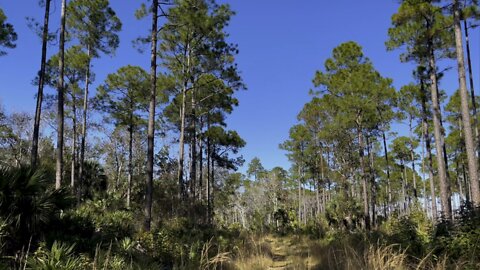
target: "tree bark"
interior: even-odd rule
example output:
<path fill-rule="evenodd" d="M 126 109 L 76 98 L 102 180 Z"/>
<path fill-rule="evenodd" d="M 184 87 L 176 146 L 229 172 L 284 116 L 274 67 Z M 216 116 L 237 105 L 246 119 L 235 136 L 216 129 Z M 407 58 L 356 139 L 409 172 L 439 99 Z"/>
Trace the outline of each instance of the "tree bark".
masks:
<path fill-rule="evenodd" d="M 476 141 L 477 153 L 477 154 L 480 158 L 480 137 L 479 139 L 480 134 L 478 126 L 478 122 L 477 107 L 475 94 L 474 87 L 473 73 L 472 68 L 470 48 L 470 42 L 468 29 L 467 20 L 468 19 L 464 18 L 464 25 L 465 39 L 467 55 L 468 70 L 469 74 L 470 96 L 472 104 L 473 120 L 475 133 L 475 137 L 474 141 Z"/>
<path fill-rule="evenodd" d="M 180 126 L 179 149 L 178 168 L 177 175 L 178 173 L 177 179 L 179 187 L 178 195 L 179 199 L 183 198 L 184 194 L 185 196 L 185 191 L 183 175 L 184 165 L 184 151 L 185 153 L 184 147 L 185 127 L 186 93 L 186 82 L 182 91 L 182 100 L 180 112 L 181 123 Z"/>
<path fill-rule="evenodd" d="M 467 154 L 468 168 L 472 193 L 472 201 L 475 206 L 480 206 L 480 189 L 478 181 L 478 168 L 477 166 L 478 162 L 475 153 L 475 146 L 473 138 L 468 101 L 468 96 L 466 82 L 466 78 L 464 62 L 464 57 L 463 44 L 460 21 L 459 0 L 454 0 L 454 21 L 455 39 L 457 59 L 461 103 L 462 123 L 465 142 L 465 149 Z"/>
<path fill-rule="evenodd" d="M 39 75 L 38 89 L 37 98 L 36 110 L 35 114 L 32 144 L 31 155 L 31 164 L 34 168 L 37 164 L 38 160 L 38 150 L 39 132 L 40 126 L 42 105 L 43 99 L 43 92 L 45 76 L 46 56 L 47 52 L 48 32 L 49 26 L 50 0 L 45 0 L 45 10 L 43 31 L 42 38 L 42 46 L 41 65 Z"/>
<path fill-rule="evenodd" d="M 413 193 L 415 201 L 416 202 L 418 198 L 417 193 L 417 183 L 416 179 L 415 162 L 415 156 L 413 142 L 414 142 L 413 135 L 413 129 L 412 124 L 413 120 L 411 115 L 409 119 L 409 123 L 410 141 L 411 141 L 410 146 L 410 152 L 412 169 L 413 179 Z"/>
<path fill-rule="evenodd" d="M 369 210 L 368 189 L 368 181 L 366 175 L 364 156 L 364 149 L 365 147 L 363 139 L 363 134 L 362 129 L 358 128 L 359 152 L 360 163 L 362 178 L 363 199 L 364 209 L 364 216 L 365 228 L 369 231 L 371 227 L 370 224 Z"/>
<path fill-rule="evenodd" d="M 79 184 L 77 190 L 78 190 L 77 195 L 77 202 L 80 202 L 81 200 L 83 186 L 85 179 L 85 150 L 86 146 L 87 126 L 88 104 L 89 87 L 90 81 L 90 64 L 91 52 L 90 45 L 87 45 L 87 55 L 88 59 L 87 64 L 85 81 L 84 98 L 83 104 L 82 131 L 81 143 L 80 147 L 79 174 Z"/>
<path fill-rule="evenodd" d="M 155 122 L 156 94 L 156 86 L 157 76 L 156 72 L 157 66 L 157 47 L 158 15 L 158 7 L 159 3 L 158 0 L 153 0 L 151 8 L 152 16 L 151 43 L 151 53 L 150 64 L 151 72 L 150 76 L 151 82 L 150 97 L 149 112 L 148 131 L 147 138 L 148 142 L 147 151 L 147 176 L 146 183 L 145 202 L 144 215 L 145 213 L 144 228 L 145 231 L 150 231 L 151 227 L 153 194 L 153 177 L 154 155 L 154 144 Z"/>
<path fill-rule="evenodd" d="M 438 211 L 437 209 L 436 198 L 435 185 L 434 180 L 433 159 L 431 153 L 431 140 L 429 130 L 428 122 L 427 99 L 426 92 L 425 94 L 426 89 L 424 89 L 424 83 L 421 79 L 421 90 L 422 112 L 423 132 L 426 149 L 426 152 L 428 161 L 427 165 L 429 173 L 429 178 L 431 194 L 432 206 L 432 216 L 433 220 L 436 220 Z"/>
<path fill-rule="evenodd" d="M 56 163 L 56 178 L 55 187 L 57 190 L 60 189 L 63 175 L 63 159 L 64 137 L 64 61 L 65 29 L 66 7 L 66 0 L 62 0 L 61 19 L 60 39 L 59 48 L 59 70 L 60 74 L 57 87 L 58 89 L 58 98 L 57 123 L 58 127 L 57 136 Z"/>
<path fill-rule="evenodd" d="M 127 197 L 126 204 L 127 208 L 130 208 L 131 200 L 131 192 L 133 173 L 133 131 L 134 127 L 133 122 L 133 117 L 134 116 L 130 115 L 130 124 L 128 129 L 129 135 L 129 151 L 128 170 L 127 191 Z"/>
<path fill-rule="evenodd" d="M 370 173 L 370 190 L 371 194 L 370 198 L 371 204 L 371 226 L 374 227 L 376 226 L 376 188 L 375 177 L 374 160 L 374 156 L 372 150 L 372 143 L 369 139 L 369 137 L 367 137 L 367 149 L 370 162 L 369 161 Z"/>
<path fill-rule="evenodd" d="M 431 44 L 430 48 L 429 69 L 431 84 L 432 108 L 436 153 L 440 186 L 440 193 L 442 209 L 442 217 L 448 220 L 452 220 L 452 212 L 450 194 L 450 186 L 446 168 L 446 162 L 443 151 L 444 141 L 444 132 L 441 123 L 442 119 L 437 87 L 437 80 L 435 56 Z"/>
<path fill-rule="evenodd" d="M 185 128 L 186 106 L 186 95 L 188 87 L 189 76 L 190 62 L 190 49 L 188 43 L 185 49 L 185 56 L 187 60 L 186 66 L 183 67 L 184 78 L 183 87 L 181 94 L 182 98 L 181 100 L 180 117 L 180 129 L 179 146 L 178 169 L 178 175 L 177 179 L 179 187 L 179 198 L 182 198 L 185 194 L 185 189 L 183 176 L 184 162 L 184 150 Z"/>
<path fill-rule="evenodd" d="M 195 93 L 193 89 L 192 91 L 192 95 L 191 99 L 192 105 L 192 114 L 191 112 L 192 120 L 191 118 L 192 124 L 192 137 L 190 145 L 191 149 L 191 166 L 190 175 L 192 198 L 196 199 L 197 165 L 197 135 L 196 128 L 197 130 L 196 106 Z"/>
<path fill-rule="evenodd" d="M 386 163 L 387 175 L 387 193 L 388 203 L 387 201 L 388 209 L 388 213 L 392 212 L 391 211 L 392 194 L 391 190 L 390 177 L 390 170 L 388 154 L 388 150 L 386 140 L 385 130 L 382 130 L 382 135 L 384 150 L 384 154 Z"/>
<path fill-rule="evenodd" d="M 76 108 L 76 98 L 75 94 L 72 88 L 72 130 L 73 134 L 72 149 L 71 171 L 71 187 L 74 193 L 75 193 L 76 178 L 76 171 L 77 165 L 76 167 L 77 159 L 77 129 Z"/>

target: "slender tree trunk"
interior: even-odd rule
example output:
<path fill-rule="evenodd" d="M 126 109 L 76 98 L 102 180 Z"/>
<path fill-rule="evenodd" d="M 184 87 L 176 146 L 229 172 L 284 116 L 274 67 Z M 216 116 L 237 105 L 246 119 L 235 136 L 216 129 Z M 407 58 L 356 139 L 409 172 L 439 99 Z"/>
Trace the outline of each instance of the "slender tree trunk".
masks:
<path fill-rule="evenodd" d="M 80 149 L 80 157 L 79 164 L 80 162 L 79 171 L 79 182 L 77 196 L 77 202 L 80 202 L 83 190 L 83 187 L 85 179 L 85 150 L 86 146 L 87 126 L 88 104 L 89 87 L 90 81 L 90 63 L 91 53 L 90 44 L 87 47 L 87 55 L 88 59 L 87 64 L 85 81 L 84 100 L 83 102 L 82 133 Z"/>
<path fill-rule="evenodd" d="M 314 180 L 314 184 L 316 200 L 316 215 L 319 215 L 320 213 L 320 201 L 319 186 L 320 178 L 319 180 L 318 167 L 319 167 L 318 162 L 318 158 L 319 157 L 315 158 L 316 167 Z M 318 145 L 317 146 L 318 148 Z M 320 155 L 321 157 L 321 154 Z"/>
<path fill-rule="evenodd" d="M 405 213 L 407 210 L 407 201 L 406 186 L 408 181 L 407 176 L 407 169 L 404 160 L 401 160 L 401 167 L 403 168 L 402 191 L 402 196 L 403 212 Z"/>
<path fill-rule="evenodd" d="M 423 185 L 423 190 L 424 206 L 425 212 L 428 217 L 428 203 L 426 191 L 426 178 L 425 173 L 426 169 L 425 162 L 425 141 L 424 137 L 425 131 L 423 128 L 423 117 L 422 119 L 422 133 L 420 139 L 421 137 L 421 162 L 422 160 L 421 167 L 422 173 L 421 177 Z"/>
<path fill-rule="evenodd" d="M 156 72 L 157 66 L 157 33 L 158 29 L 157 25 L 158 21 L 158 7 L 159 3 L 158 0 L 153 0 L 151 8 L 152 16 L 151 41 L 151 59 L 150 66 L 151 72 L 150 76 L 151 82 L 150 97 L 149 112 L 148 131 L 147 138 L 148 136 L 147 157 L 147 177 L 146 181 L 145 204 L 144 212 L 145 216 L 144 227 L 145 231 L 150 231 L 151 227 L 152 212 L 153 192 L 154 147 L 155 119 L 156 95 L 156 84 L 157 76 Z"/>
<path fill-rule="evenodd" d="M 211 177 L 210 186 L 210 216 L 209 214 L 210 219 L 209 223 L 212 224 L 213 222 L 213 218 L 215 214 L 214 207 L 214 199 L 215 179 L 215 143 L 211 148 L 212 152 L 211 157 L 211 168 L 210 179 Z"/>
<path fill-rule="evenodd" d="M 470 182 L 472 193 L 472 201 L 475 206 L 480 206 L 480 189 L 478 181 L 478 161 L 475 155 L 475 144 L 473 138 L 468 101 L 468 96 L 466 82 L 466 78 L 464 62 L 464 57 L 463 44 L 460 21 L 460 9 L 458 0 L 454 0 L 454 20 L 455 38 L 457 58 L 461 105 L 462 121 L 468 165 L 468 169 L 470 177 Z"/>
<path fill-rule="evenodd" d="M 415 201 L 416 202 L 418 198 L 417 193 L 417 183 L 416 179 L 415 162 L 415 158 L 413 142 L 414 142 L 413 133 L 413 129 L 412 124 L 413 120 L 411 116 L 409 118 L 409 124 L 410 140 L 411 142 L 410 147 L 411 145 L 410 152 L 411 160 L 413 179 L 413 193 Z"/>
<path fill-rule="evenodd" d="M 460 169 L 460 165 L 458 161 L 458 158 L 456 158 L 456 163 L 457 183 L 459 191 L 460 200 L 465 199 L 463 192 L 463 189 L 460 176 L 461 174 Z M 459 154 L 456 150 L 456 155 L 458 156 Z"/>
<path fill-rule="evenodd" d="M 58 125 L 56 158 L 56 177 L 55 188 L 60 190 L 63 174 L 63 159 L 64 137 L 64 56 L 65 34 L 65 28 L 66 6 L 66 0 L 62 0 L 61 19 L 60 39 L 59 48 L 59 70 L 60 74 L 58 82 L 58 100 L 57 123 Z"/>
<path fill-rule="evenodd" d="M 431 153 L 431 140 L 429 130 L 428 121 L 427 100 L 426 93 L 426 89 L 424 89 L 424 83 L 421 79 L 421 90 L 422 112 L 423 132 L 426 149 L 427 158 L 428 162 L 427 165 L 429 173 L 429 178 L 431 194 L 432 206 L 432 219 L 437 221 L 437 211 L 436 196 L 434 179 L 433 160 Z"/>
<path fill-rule="evenodd" d="M 475 138 L 477 150 L 477 154 L 480 158 L 480 137 L 479 139 L 480 134 L 478 126 L 478 122 L 477 107 L 474 86 L 473 73 L 472 68 L 470 48 L 470 43 L 468 27 L 467 23 L 467 19 L 465 17 L 464 22 L 464 27 L 465 37 L 467 56 L 468 70 L 469 74 L 470 96 L 472 104 L 472 105 L 474 129 L 475 133 Z"/>
<path fill-rule="evenodd" d="M 429 70 L 431 83 L 432 108 L 434 131 L 437 163 L 440 186 L 440 190 L 442 209 L 442 217 L 448 220 L 452 220 L 452 213 L 449 181 L 446 169 L 446 162 L 443 151 L 444 141 L 444 134 L 441 123 L 441 109 L 438 94 L 436 67 L 434 54 L 431 45 L 430 47 Z"/>
<path fill-rule="evenodd" d="M 204 190 L 203 192 L 203 139 L 201 133 L 202 128 L 202 124 L 200 121 L 200 131 L 198 140 L 199 146 L 199 153 L 198 151 L 199 157 L 199 177 L 198 181 L 199 185 L 199 192 L 198 190 L 199 201 L 202 202 L 203 198 L 202 198 Z"/>
<path fill-rule="evenodd" d="M 131 191 L 132 187 L 133 171 L 133 131 L 134 127 L 133 122 L 133 112 L 130 116 L 130 123 L 131 123 L 128 129 L 129 135 L 129 155 L 128 166 L 127 195 L 126 204 L 127 208 L 130 208 L 131 202 Z"/>
<path fill-rule="evenodd" d="M 34 168 L 37 164 L 38 158 L 38 147 L 39 135 L 41 116 L 42 105 L 43 99 L 43 93 L 45 73 L 46 57 L 47 52 L 48 30 L 49 21 L 50 5 L 51 0 L 45 0 L 45 10 L 43 31 L 42 38 L 42 48 L 41 65 L 39 75 L 37 99 L 36 109 L 34 121 L 33 137 L 32 141 L 31 158 L 31 164 Z"/>
<path fill-rule="evenodd" d="M 388 150 L 386 140 L 385 130 L 382 130 L 382 135 L 384 150 L 384 154 L 386 163 L 387 179 L 387 193 L 388 203 L 387 201 L 388 209 L 388 213 L 392 212 L 391 211 L 390 206 L 391 208 L 392 196 L 390 180 L 390 170 L 388 154 Z"/>
<path fill-rule="evenodd" d="M 207 209 L 207 223 L 210 223 L 211 219 L 211 197 L 210 199 L 211 193 L 211 188 L 210 183 L 211 173 L 210 169 L 211 165 L 211 148 L 210 137 L 207 137 L 207 170 L 206 189 Z M 211 129 L 210 128 L 210 120 L 208 117 L 207 122 L 207 130 Z"/>
<path fill-rule="evenodd" d="M 325 176 L 324 168 L 325 164 L 324 163 L 323 150 L 320 154 L 320 163 L 321 183 L 325 184 Z M 322 207 L 322 213 L 323 211 L 324 213 L 327 202 L 326 204 L 326 197 L 325 186 L 323 189 L 323 195 L 322 193 L 323 198 Z"/>
<path fill-rule="evenodd" d="M 371 184 L 370 182 L 371 196 L 371 214 L 372 212 L 371 223 L 374 228 L 376 225 L 376 188 L 375 177 L 374 160 L 374 156 L 372 150 L 372 143 L 369 139 L 369 137 L 367 137 L 367 147 L 368 153 L 370 160 L 370 166 L 369 164 L 370 170 L 370 178 Z"/>
<path fill-rule="evenodd" d="M 71 187 L 74 193 L 75 193 L 76 178 L 76 174 L 77 152 L 77 128 L 76 107 L 76 96 L 72 88 L 72 115 L 73 113 L 72 120 L 72 129 L 73 135 L 72 150 L 71 171 Z"/>
<path fill-rule="evenodd" d="M 301 167 L 302 166 L 298 165 L 298 218 L 300 222 L 302 221 L 301 210 L 301 191 L 301 185 L 302 181 L 301 172 Z"/>
<path fill-rule="evenodd" d="M 185 192 L 183 175 L 184 165 L 184 148 L 185 126 L 185 122 L 186 100 L 186 95 L 187 83 L 185 82 L 184 88 L 182 91 L 182 101 L 180 111 L 180 116 L 181 122 L 180 129 L 179 146 L 178 169 L 178 174 L 177 179 L 179 187 L 179 190 L 178 197 L 181 198 L 184 196 Z"/>
<path fill-rule="evenodd" d="M 183 84 L 181 105 L 180 112 L 180 131 L 179 146 L 178 169 L 178 179 L 177 179 L 179 186 L 179 198 L 182 198 L 185 194 L 184 181 L 183 177 L 184 161 L 184 146 L 185 128 L 186 106 L 186 96 L 188 87 L 188 83 L 190 74 L 190 49 L 188 43 L 185 49 L 185 56 L 187 60 L 186 67 L 184 64 L 183 71 L 183 75 L 185 76 Z"/>
<path fill-rule="evenodd" d="M 469 199 L 471 198 L 470 193 L 471 195 L 471 189 L 469 184 L 468 186 L 469 180 L 467 176 L 466 171 L 466 170 L 464 162 L 462 162 L 462 172 L 463 176 L 464 184 L 466 188 L 465 193 L 466 201 L 468 202 L 472 201 Z"/>
<path fill-rule="evenodd" d="M 193 89 L 192 91 L 192 95 L 191 99 L 192 105 L 192 139 L 190 147 L 191 147 L 191 168 L 190 175 L 192 198 L 196 199 L 197 165 L 197 134 L 196 130 L 197 128 L 196 107 L 195 93 Z"/>
<path fill-rule="evenodd" d="M 368 230 L 372 229 L 371 228 L 369 212 L 368 188 L 368 181 L 366 175 L 364 156 L 364 151 L 365 147 L 363 139 L 363 135 L 362 131 L 359 127 L 358 129 L 359 151 L 360 162 L 362 177 L 363 200 L 364 208 L 364 216 L 365 228 Z"/>

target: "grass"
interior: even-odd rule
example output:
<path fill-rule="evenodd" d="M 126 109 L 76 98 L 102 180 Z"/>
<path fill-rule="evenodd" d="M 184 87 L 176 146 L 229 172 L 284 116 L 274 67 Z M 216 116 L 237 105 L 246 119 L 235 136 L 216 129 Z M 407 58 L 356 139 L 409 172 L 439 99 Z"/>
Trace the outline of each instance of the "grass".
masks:
<path fill-rule="evenodd" d="M 416 258 L 407 254 L 406 249 L 401 249 L 399 245 L 372 244 L 359 242 L 353 243 L 351 239 L 328 242 L 310 239 L 302 236 L 292 236 L 280 237 L 269 235 L 263 237 L 253 238 L 235 252 L 228 267 L 218 269 L 254 270 L 266 269 L 284 270 L 319 270 L 323 269 L 340 270 L 367 270 L 371 269 L 380 270 L 415 270 L 428 269 L 432 270 L 451 269 L 478 269 L 479 265 L 466 267 L 472 264 L 465 260 L 450 262 L 447 255 L 436 257 L 430 252 L 422 258 Z"/>

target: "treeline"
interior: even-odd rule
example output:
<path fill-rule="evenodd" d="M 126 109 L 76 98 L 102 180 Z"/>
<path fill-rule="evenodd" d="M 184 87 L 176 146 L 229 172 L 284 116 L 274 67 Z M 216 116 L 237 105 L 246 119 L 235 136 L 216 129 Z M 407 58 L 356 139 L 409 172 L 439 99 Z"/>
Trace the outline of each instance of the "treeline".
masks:
<path fill-rule="evenodd" d="M 401 49 L 400 61 L 416 64 L 411 83 L 396 90 L 392 84 L 392 79 L 384 77 L 376 70 L 370 59 L 363 54 L 361 46 L 353 42 L 344 43 L 335 48 L 321 71 L 317 71 L 313 80 L 312 100 L 306 104 L 298 116 L 299 123 L 290 129 L 290 138 L 280 146 L 286 150 L 293 165 L 291 173 L 296 177 L 299 191 L 298 215 L 305 215 L 301 210 L 301 190 L 306 189 L 314 193 L 315 201 L 312 212 L 317 215 L 325 212 L 326 206 L 334 203 L 338 207 L 347 209 L 341 220 L 353 220 L 366 229 L 374 227 L 390 216 L 408 214 L 412 207 L 421 206 L 433 221 L 454 219 L 453 209 L 459 210 L 466 205 L 478 207 L 480 195 L 478 179 L 478 101 L 475 95 L 468 32 L 478 21 L 478 4 L 474 1 L 435 1 L 410 0 L 402 1 L 388 31 L 387 50 Z M 440 86 L 441 79 L 448 69 L 440 66 L 438 62 L 443 59 L 452 61 L 441 61 L 450 65 L 455 65 L 458 72 L 459 89 L 446 89 L 454 95 L 447 96 Z"/>
<path fill-rule="evenodd" d="M 52 0 L 38 2 L 44 10 L 43 22 L 37 22 L 35 18 L 28 18 L 29 25 L 42 41 L 40 65 L 38 74 L 32 81 L 37 89 L 35 114 L 0 111 L 0 161 L 3 168 L 0 200 L 2 228 L 7 230 L 5 244 L 0 244 L 3 260 L 17 254 L 11 265 L 19 266 L 27 256 L 30 243 L 32 252 L 45 242 L 47 247 L 69 248 L 58 244 L 52 245 L 54 240 L 77 244 L 76 251 L 95 252 L 95 244 L 108 245 L 113 239 L 134 238 L 133 233 L 158 231 L 164 223 L 176 218 L 188 217 L 195 226 L 210 226 L 214 219 L 215 192 L 220 192 L 218 185 L 243 163 L 242 157 L 236 154 L 246 143 L 236 131 L 227 129 L 226 119 L 238 104 L 235 92 L 246 88 L 236 65 L 237 45 L 229 42 L 226 27 L 234 13 L 227 4 L 219 4 L 210 0 L 148 1 L 130 12 L 144 22 L 143 36 L 133 41 L 134 47 L 149 54 L 139 54 L 150 67 L 148 71 L 139 66 L 111 67 L 110 74 L 94 89 L 96 60 L 102 57 L 114 57 L 120 42 L 122 23 L 108 0 L 62 0 L 58 17 L 60 29 L 52 29 Z M 0 43 L 3 55 L 16 46 L 17 34 L 4 13 L 0 10 Z M 62 195 L 70 203 L 59 204 L 42 195 L 46 191 Z M 52 205 L 49 210 L 34 208 L 36 213 L 31 213 L 29 207 L 41 198 Z M 90 227 L 100 234 L 99 240 L 86 241 L 91 235 L 83 230 Z M 71 237 L 66 239 L 47 230 L 48 226 L 58 229 Z M 38 184 L 34 190 L 23 190 L 22 185 L 31 181 Z M 13 184 L 8 182 L 11 174 L 20 178 Z M 28 197 L 29 203 L 19 204 L 20 196 Z M 107 205 L 103 212 L 97 207 L 98 203 Z M 154 249 L 164 262 L 167 256 Z M 38 220 L 36 216 L 45 214 L 48 218 Z M 69 231 L 74 226 L 84 229 Z M 68 211 L 68 215 L 60 215 L 61 211 Z M 189 245 L 191 240 L 184 236 Z"/>
<path fill-rule="evenodd" d="M 219 5 L 211 1 L 181 1 L 163 2 L 153 1 L 148 8 L 144 3 L 135 13 L 138 19 L 152 17 L 151 24 L 145 23 L 145 29 L 150 28 L 151 32 L 135 40 L 136 46 L 151 46 L 150 71 L 145 71 L 142 67 L 129 65 L 113 70 L 93 92 L 91 86 L 95 79 L 93 63 L 98 57 L 113 56 L 119 45 L 122 24 L 107 0 L 92 1 L 62 1 L 62 5 L 58 53 L 46 60 L 46 55 L 49 41 L 56 38 L 49 28 L 51 1 L 40 2 L 45 10 L 44 24 L 34 24 L 43 41 L 41 68 L 34 82 L 38 87 L 36 111 L 32 121 L 28 115 L 15 113 L 4 120 L 5 133 L 3 147 L 5 154 L 2 159 L 4 164 L 29 164 L 39 166 L 51 162 L 52 155 L 39 155 L 39 150 L 56 143 L 56 189 L 69 186 L 76 195 L 79 203 L 84 200 L 86 163 L 99 163 L 109 180 L 109 189 L 117 191 L 125 200 L 126 208 L 130 207 L 132 197 L 144 197 L 145 202 L 139 199 L 136 203 L 145 205 L 146 220 L 145 229 L 150 227 L 153 179 L 158 179 L 163 174 L 176 174 L 177 187 L 175 192 L 179 198 L 210 202 L 208 188 L 218 170 L 233 169 L 242 164 L 242 160 L 230 155 L 246 144 L 236 132 L 226 129 L 225 118 L 239 103 L 234 96 L 235 91 L 245 88 L 235 63 L 235 56 L 238 52 L 237 46 L 228 42 L 225 28 L 233 14 L 228 5 Z M 16 37 L 13 27 L 9 24 L 4 23 L 3 46 L 13 48 Z M 173 145 L 178 145 L 178 158 L 176 168 L 169 168 L 172 159 Z M 54 89 L 53 94 L 44 93 L 44 88 Z M 56 140 L 51 140 L 50 132 L 56 135 Z M 155 138 L 161 138 L 165 143 L 155 142 Z M 21 116 L 23 121 L 13 120 Z M 33 132 L 29 126 L 33 120 Z"/>

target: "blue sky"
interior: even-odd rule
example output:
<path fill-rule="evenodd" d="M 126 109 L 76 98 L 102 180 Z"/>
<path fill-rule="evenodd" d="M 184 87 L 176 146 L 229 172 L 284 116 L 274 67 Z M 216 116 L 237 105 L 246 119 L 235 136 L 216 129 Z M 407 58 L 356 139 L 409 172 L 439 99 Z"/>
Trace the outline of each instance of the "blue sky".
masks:
<path fill-rule="evenodd" d="M 324 0 L 305 0 L 297 1 L 275 0 L 221 0 L 220 3 L 229 3 L 236 12 L 228 29 L 230 41 L 238 44 L 240 51 L 237 61 L 248 90 L 236 94 L 241 104 L 228 119 L 229 128 L 237 130 L 248 144 L 241 152 L 247 161 L 258 155 L 267 169 L 276 166 L 290 167 L 284 152 L 278 149 L 278 144 L 287 139 L 289 128 L 296 123 L 296 115 L 310 98 L 308 94 L 315 71 L 322 68 L 324 62 L 331 54 L 332 49 L 341 43 L 352 40 L 358 42 L 383 76 L 392 78 L 397 89 L 411 81 L 412 65 L 399 63 L 399 51 L 387 52 L 384 44 L 386 40 L 391 16 L 398 7 L 398 0 L 369 0 L 365 1 L 345 0 L 328 1 Z M 0 101 L 8 111 L 34 111 L 36 88 L 30 84 L 39 67 L 41 42 L 26 25 L 25 17 L 29 16 L 42 20 L 43 12 L 38 6 L 36 0 L 2 0 L 0 5 L 19 34 L 17 49 L 9 51 L 8 55 L 0 58 Z M 106 75 L 127 64 L 138 65 L 148 68 L 149 56 L 145 54 L 139 54 L 132 46 L 131 41 L 141 35 L 147 33 L 149 20 L 137 21 L 134 17 L 134 11 L 143 1 L 111 0 L 112 5 L 123 23 L 120 47 L 113 58 L 105 56 L 93 61 L 93 69 L 97 75 L 94 87 L 103 81 Z M 458 86 L 455 61 L 444 61 L 443 66 L 453 66 L 441 83 L 442 88 L 451 94 Z M 478 38 L 479 34 L 476 30 L 472 32 L 474 75 L 479 73 Z M 59 20 L 60 0 L 52 0 L 51 27 L 57 27 Z M 49 46 L 49 55 L 57 52 L 57 45 Z M 402 133 L 403 125 L 395 125 L 396 131 Z"/>

